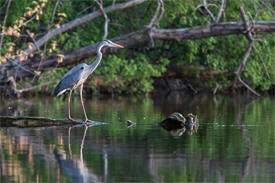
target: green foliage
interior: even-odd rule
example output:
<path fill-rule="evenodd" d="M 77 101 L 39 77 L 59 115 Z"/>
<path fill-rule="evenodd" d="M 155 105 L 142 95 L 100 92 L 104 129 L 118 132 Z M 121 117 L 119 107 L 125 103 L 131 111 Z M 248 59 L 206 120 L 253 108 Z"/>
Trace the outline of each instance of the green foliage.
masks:
<path fill-rule="evenodd" d="M 117 56 L 111 55 L 103 58 L 104 60 L 94 74 L 103 76 L 104 81 L 110 91 L 129 93 L 136 93 L 145 94 L 149 92 L 153 89 L 153 77 L 157 77 L 164 73 L 169 63 L 181 65 L 191 65 L 204 67 L 210 71 L 226 71 L 230 74 L 211 77 L 207 80 L 209 88 L 217 88 L 225 90 L 234 83 L 234 74 L 248 45 L 246 38 L 242 35 L 232 35 L 230 36 L 213 37 L 201 40 L 190 40 L 177 42 L 163 41 L 155 41 L 154 47 L 150 43 L 131 49 L 126 49 L 119 52 Z M 275 79 L 274 61 L 275 45 L 274 35 L 265 35 L 262 39 L 266 41 L 262 44 L 255 43 L 255 46 L 260 53 L 253 52 L 248 59 L 246 68 L 242 74 L 242 78 L 252 86 L 253 88 L 264 91 L 274 87 Z M 48 1 L 43 9 L 43 14 L 40 15 L 39 21 L 31 21 L 23 28 L 35 33 L 36 40 L 49 29 L 53 28 L 54 26 L 68 22 L 91 12 L 93 7 L 98 7 L 94 1 L 63 1 L 57 7 L 53 22 L 51 22 L 54 8 L 57 2 L 53 1 Z M 58 54 L 63 51 L 72 50 L 95 43 L 101 40 L 103 35 L 103 30 L 104 18 L 100 17 L 93 20 L 55 37 L 43 48 L 46 56 L 53 54 Z M 202 15 L 199 11 L 194 9 L 203 2 L 199 0 L 192 1 L 170 0 L 165 2 L 165 12 L 163 17 L 158 26 L 160 28 L 183 28 L 210 24 L 211 20 L 209 16 Z M 151 17 L 155 10 L 156 5 L 156 1 L 148 1 L 139 5 L 124 10 L 107 13 L 110 20 L 108 38 L 119 36 L 142 28 L 150 22 Z M 239 7 L 242 5 L 248 14 L 255 15 L 257 9 L 255 8 L 254 1 L 227 1 L 226 8 L 226 12 L 221 19 L 222 22 L 234 21 L 241 21 Z M 25 0 L 12 2 L 9 12 L 6 27 L 13 25 L 15 21 L 22 17 L 28 8 L 34 7 L 33 1 Z M 14 50 L 23 49 L 27 48 L 30 41 L 24 37 L 18 39 L 13 37 L 5 36 L 3 48 L 1 52 L 4 56 L 8 51 L 9 43 L 13 42 L 16 43 Z M 42 75 L 47 77 L 42 78 L 43 81 L 53 80 L 61 77 L 69 68 L 63 68 L 56 70 L 52 70 Z M 272 20 L 268 13 L 263 10 L 258 10 L 256 20 Z M 262 62 L 260 61 L 259 54 L 262 56 L 270 79 L 266 76 Z M 209 6 L 209 9 L 216 15 L 218 10 L 215 6 Z M 89 77 L 92 88 L 96 89 L 96 81 Z M 0 6 L 1 12 L 5 12 L 5 3 L 1 2 Z M 113 1 L 104 1 L 104 7 L 111 5 Z M 194 72 L 194 78 L 200 79 L 200 72 Z M 57 43 L 56 49 L 49 50 L 54 43 Z M 89 59 L 85 62 L 90 63 L 94 59 Z M 121 0 L 115 3 L 126 2 Z M 62 16 L 62 22 L 59 21 Z"/>
<path fill-rule="evenodd" d="M 117 92 L 132 93 L 136 93 L 145 94 L 149 92 L 153 89 L 153 82 L 152 77 L 156 77 L 161 75 L 162 73 L 166 71 L 166 66 L 169 62 L 169 60 L 161 58 L 158 62 L 154 64 L 150 64 L 150 60 L 145 54 L 139 54 L 134 57 L 130 59 L 123 58 L 112 55 L 107 56 L 107 59 L 104 60 L 101 65 L 96 72 L 97 74 L 104 75 L 105 84 L 109 84 L 111 90 L 115 89 Z"/>

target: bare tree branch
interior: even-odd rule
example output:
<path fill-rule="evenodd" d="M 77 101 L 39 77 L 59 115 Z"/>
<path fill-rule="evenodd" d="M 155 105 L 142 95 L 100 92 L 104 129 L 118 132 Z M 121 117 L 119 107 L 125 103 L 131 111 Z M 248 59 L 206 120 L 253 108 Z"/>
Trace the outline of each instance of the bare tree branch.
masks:
<path fill-rule="evenodd" d="M 98 5 L 102 14 L 103 14 L 105 20 L 104 27 L 104 33 L 103 40 L 107 40 L 106 39 L 108 35 L 108 26 L 109 20 L 105 11 L 103 7 L 103 3 L 102 0 L 100 0 L 100 3 L 98 0 L 94 0 Z"/>
<path fill-rule="evenodd" d="M 176 41 L 192 39 L 202 39 L 210 37 L 220 36 L 225 35 L 240 34 L 244 33 L 245 29 L 242 22 L 230 22 L 228 23 L 223 23 L 205 26 L 200 26 L 187 28 L 171 29 L 150 29 L 146 28 L 141 30 L 124 35 L 111 39 L 113 41 L 126 47 L 131 47 L 145 43 L 150 42 L 149 31 L 151 31 L 152 39 L 157 40 L 172 40 Z M 97 43 L 80 48 L 76 49 L 72 51 L 63 52 L 64 58 L 62 63 L 58 63 L 59 55 L 53 55 L 45 58 L 41 65 L 40 69 L 38 70 L 40 57 L 38 57 L 29 61 L 22 62 L 22 67 L 20 64 L 20 68 L 19 76 L 14 79 L 18 79 L 21 77 L 32 76 L 32 73 L 28 70 L 45 71 L 51 69 L 53 69 L 58 66 L 59 67 L 75 64 L 84 59 L 94 57 L 96 54 Z M 264 32 L 268 33 L 275 32 L 275 22 L 261 21 L 255 21 L 254 32 Z M 8 76 L 12 76 L 15 77 L 14 73 L 15 67 L 12 65 L 16 62 L 8 62 L 1 65 L 0 68 L 0 72 L 4 73 L 8 71 Z M 103 49 L 104 53 L 111 53 L 115 51 L 115 49 Z M 0 82 L 6 81 L 6 78 L 4 74 L 0 74 Z"/>
<path fill-rule="evenodd" d="M 31 37 L 31 34 L 29 30 L 26 30 L 26 31 L 28 35 L 32 40 L 35 46 L 39 53 L 40 51 L 41 53 L 40 49 L 37 44 L 35 39 L 34 39 L 32 35 Z"/>
<path fill-rule="evenodd" d="M 63 32 L 67 31 L 76 27 L 77 26 L 92 20 L 97 17 L 98 17 L 103 13 L 99 10 L 94 12 L 93 12 L 84 16 L 73 20 L 60 26 L 60 28 L 55 28 L 48 31 L 48 33 L 47 33 L 36 42 L 38 47 L 42 46 L 44 44 L 48 41 L 53 37 Z M 127 2 L 114 5 L 115 6 L 108 6 L 105 10 L 106 13 L 122 9 L 137 5 L 138 4 L 140 4 L 146 1 L 147 0 L 133 0 L 128 2 Z M 34 49 L 27 49 L 23 52 L 27 55 L 28 55 L 36 50 L 36 48 L 32 48 Z"/>
<path fill-rule="evenodd" d="M 265 1 L 263 0 L 259 1 L 262 3 L 260 4 L 263 4 L 267 10 L 268 8 L 269 12 L 270 10 L 271 12 L 274 16 L 275 12 L 275 11 L 267 5 Z"/>
<path fill-rule="evenodd" d="M 227 0 L 221 0 L 221 4 L 219 10 L 218 9 L 218 14 L 216 20 L 217 24 L 218 23 L 221 17 L 221 16 L 225 9 L 226 1 Z"/>
<path fill-rule="evenodd" d="M 257 48 L 253 45 L 253 48 L 256 52 L 263 66 L 265 73 L 268 78 L 269 80 L 270 78 L 270 76 L 268 72 L 267 68 L 261 55 Z"/>
<path fill-rule="evenodd" d="M 213 14 L 208 8 L 207 1 L 205 0 L 203 0 L 203 5 L 205 9 L 210 16 L 213 22 L 216 23 L 217 22 Z"/>
<path fill-rule="evenodd" d="M 149 28 L 155 27 L 159 22 L 161 19 L 164 12 L 164 5 L 163 0 L 157 0 L 157 7 L 152 17 L 150 23 L 146 26 Z"/>
<path fill-rule="evenodd" d="M 155 25 L 159 23 L 164 13 L 165 9 L 164 8 L 164 4 L 163 0 L 159 0 L 160 6 L 160 11 L 158 19 Z"/>
<path fill-rule="evenodd" d="M 247 60 L 251 52 L 252 47 L 253 45 L 253 41 L 251 41 L 250 40 L 249 45 L 242 59 L 241 63 L 238 68 L 236 72 L 235 73 L 239 82 L 243 84 L 247 89 L 257 96 L 260 97 L 261 95 L 254 90 L 247 84 L 241 79 L 240 75 L 244 68 Z"/>
<path fill-rule="evenodd" d="M 244 7 L 240 7 L 241 17 L 243 19 L 245 30 L 244 32 L 249 42 L 248 48 L 247 49 L 237 70 L 235 73 L 238 80 L 241 83 L 250 91 L 257 96 L 262 96 L 259 94 L 254 90 L 247 84 L 241 79 L 240 75 L 243 70 L 244 70 L 246 63 L 247 60 L 251 52 L 253 45 L 254 40 L 252 36 L 252 31 L 254 31 L 254 30 L 255 23 L 253 19 L 251 19 L 250 23 L 246 17 L 245 12 L 243 8 Z"/>
<path fill-rule="evenodd" d="M 12 0 L 8 0 L 8 4 L 7 5 L 4 19 L 2 24 L 2 28 L 4 28 L 6 24 L 6 22 L 8 15 L 9 8 Z M 0 43 L 0 57 L 1 55 L 2 46 L 3 42 L 4 34 L 5 33 L 1 34 Z"/>
<path fill-rule="evenodd" d="M 57 81 L 59 80 L 53 80 L 55 81 L 51 81 L 44 83 L 34 86 L 27 88 L 25 88 L 17 90 L 18 93 L 21 94 L 31 91 L 32 91 L 40 87 L 50 86 L 49 85 L 59 82 Z"/>
<path fill-rule="evenodd" d="M 56 12 L 57 7 L 60 1 L 61 0 L 57 0 L 53 10 L 50 22 L 50 25 L 53 23 Z"/>

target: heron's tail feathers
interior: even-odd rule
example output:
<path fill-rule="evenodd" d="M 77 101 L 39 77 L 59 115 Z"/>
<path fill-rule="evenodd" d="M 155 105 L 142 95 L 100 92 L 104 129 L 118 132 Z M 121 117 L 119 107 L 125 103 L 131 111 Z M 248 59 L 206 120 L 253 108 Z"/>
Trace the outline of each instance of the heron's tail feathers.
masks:
<path fill-rule="evenodd" d="M 67 89 L 62 88 L 60 82 L 56 87 L 52 93 L 52 95 L 57 96 L 58 96 L 64 93 Z"/>

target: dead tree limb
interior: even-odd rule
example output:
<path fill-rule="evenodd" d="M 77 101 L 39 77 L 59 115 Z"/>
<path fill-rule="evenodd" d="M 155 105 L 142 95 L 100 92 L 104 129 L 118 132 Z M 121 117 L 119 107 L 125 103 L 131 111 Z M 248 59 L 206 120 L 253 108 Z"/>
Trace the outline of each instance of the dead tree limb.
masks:
<path fill-rule="evenodd" d="M 32 91 L 40 87 L 43 87 L 48 86 L 52 84 L 57 83 L 58 80 L 53 80 L 55 81 L 51 81 L 41 84 L 27 88 L 24 88 L 16 91 L 21 94 L 31 91 Z"/>
<path fill-rule="evenodd" d="M 61 0 L 57 0 L 53 9 L 52 16 L 51 15 L 50 26 L 54 21 L 54 19 L 56 12 L 57 7 L 60 1 Z"/>
<path fill-rule="evenodd" d="M 146 26 L 149 30 L 150 28 L 149 35 L 150 41 L 154 47 L 154 41 L 151 34 L 151 30 L 158 24 L 162 17 L 164 12 L 164 5 L 163 0 L 157 0 L 157 7 L 152 17 L 150 23 Z"/>
<path fill-rule="evenodd" d="M 216 20 L 217 24 L 218 23 L 222 15 L 225 10 L 226 2 L 226 0 L 221 0 L 221 4 L 219 9 L 218 12 Z"/>
<path fill-rule="evenodd" d="M 150 23 L 146 26 L 149 28 L 155 27 L 158 24 L 162 17 L 164 12 L 164 5 L 163 0 L 157 0 L 157 7 L 152 17 Z"/>
<path fill-rule="evenodd" d="M 135 46 L 141 44 L 150 42 L 149 31 L 153 40 L 174 40 L 176 41 L 192 39 L 200 39 L 217 36 L 236 34 L 242 34 L 245 29 L 242 22 L 230 22 L 228 23 L 224 23 L 212 25 L 204 26 L 199 26 L 190 28 L 172 29 L 151 29 L 151 30 L 147 28 L 134 32 L 118 37 L 111 39 L 119 44 L 129 47 Z M 56 67 L 62 67 L 62 66 L 74 64 L 84 59 L 92 57 L 96 55 L 96 50 L 97 44 L 93 44 L 71 51 L 63 52 L 64 58 L 62 64 L 57 62 L 59 58 L 58 55 L 49 56 L 44 58 L 44 60 L 41 64 L 40 68 L 38 69 L 39 63 L 39 58 L 34 59 L 30 61 L 23 62 L 22 67 L 28 68 L 30 70 L 36 70 L 43 71 L 55 68 Z M 256 21 L 253 29 L 256 32 L 275 32 L 275 22 Z M 115 51 L 115 49 L 104 49 L 104 53 L 110 53 Z M 30 72 L 25 72 L 23 69 L 20 75 L 25 76 L 31 74 Z M 13 76 L 13 70 L 9 67 L 10 71 L 9 74 Z M 1 82 L 1 75 L 0 80 Z"/>
<path fill-rule="evenodd" d="M 61 33 L 77 27 L 77 26 L 92 20 L 97 17 L 98 17 L 103 14 L 102 13 L 100 10 L 93 12 L 84 16 L 73 20 L 60 26 L 60 28 L 55 28 L 50 30 L 36 42 L 38 47 L 42 46 L 44 44 L 50 40 L 53 37 Z M 114 5 L 115 6 L 109 6 L 105 8 L 105 11 L 106 13 L 122 9 L 134 6 L 138 4 L 140 4 L 146 1 L 147 0 L 134 0 L 127 2 Z M 24 52 L 27 56 L 28 55 L 36 50 L 35 46 L 34 48 L 24 50 Z"/>
<path fill-rule="evenodd" d="M 268 78 L 269 80 L 270 78 L 270 76 L 266 66 L 262 57 L 260 53 L 257 48 L 253 45 L 253 48 L 257 54 L 263 66 L 265 73 Z"/>
<path fill-rule="evenodd" d="M 274 15 L 275 15 L 275 12 L 271 7 L 270 8 L 264 0 L 261 0 L 260 3 L 264 5 L 263 6 L 267 9 Z M 273 2 L 274 4 L 274 1 Z"/>
<path fill-rule="evenodd" d="M 254 90 L 247 84 L 241 79 L 240 75 L 243 70 L 244 70 L 246 62 L 251 52 L 252 47 L 253 45 L 253 41 L 249 41 L 249 45 L 242 59 L 241 63 L 238 68 L 236 72 L 235 73 L 237 78 L 240 83 L 244 85 L 247 89 L 257 96 L 261 97 L 259 96 L 262 96 Z"/>
<path fill-rule="evenodd" d="M 182 40 L 199 39 L 218 36 L 237 34 L 244 34 L 245 29 L 243 22 L 227 22 L 229 23 L 212 24 L 212 25 L 192 27 L 190 28 L 168 29 L 155 29 L 157 28 L 150 29 L 146 28 L 141 30 L 111 39 L 111 40 L 127 47 L 131 47 L 142 44 L 150 42 L 150 38 L 149 34 L 150 32 L 152 40 L 171 40 L 178 41 Z M 1 85 L 7 82 L 7 78 L 12 77 L 16 80 L 24 77 L 31 76 L 35 74 L 33 71 L 44 71 L 56 68 L 78 63 L 78 62 L 87 58 L 90 58 L 96 55 L 97 44 L 94 44 L 70 51 L 63 52 L 64 57 L 62 63 L 58 63 L 59 57 L 58 55 L 54 55 L 47 57 L 45 57 L 41 63 L 39 57 L 20 63 L 23 65 L 15 65 L 18 63 L 10 61 L 0 66 L 0 81 Z M 253 24 L 253 32 L 261 32 L 270 33 L 275 32 L 275 22 L 261 21 L 255 21 Z M 103 51 L 106 53 L 113 53 L 117 49 L 104 49 Z M 4 91 L 1 92 L 5 93 Z"/>
<path fill-rule="evenodd" d="M 210 16 L 213 22 L 213 23 L 217 23 L 216 19 L 213 14 L 208 8 L 207 1 L 205 0 L 203 0 L 203 6 L 207 12 Z"/>
<path fill-rule="evenodd" d="M 257 96 L 262 96 L 254 90 L 246 83 L 242 80 L 240 75 L 241 73 L 244 69 L 248 58 L 251 52 L 253 45 L 254 39 L 252 36 L 253 31 L 255 23 L 253 20 L 250 21 L 250 23 L 246 17 L 244 9 L 241 7 L 240 6 L 241 18 L 242 18 L 244 23 L 243 22 L 245 29 L 244 34 L 245 34 L 248 40 L 249 44 L 247 49 L 237 70 L 235 73 L 238 80 L 241 83 L 250 91 Z"/>
<path fill-rule="evenodd" d="M 100 0 L 100 3 L 98 0 L 94 0 L 98 5 L 100 10 L 103 15 L 105 20 L 104 25 L 104 35 L 102 39 L 102 40 L 106 40 L 106 39 L 108 35 L 108 29 L 109 19 L 103 7 L 103 4 L 102 0 Z"/>
<path fill-rule="evenodd" d="M 28 35 L 31 39 L 33 42 L 33 43 L 40 54 L 40 52 L 41 52 L 39 47 L 36 42 L 36 41 L 31 34 L 29 30 L 26 30 L 26 31 Z"/>

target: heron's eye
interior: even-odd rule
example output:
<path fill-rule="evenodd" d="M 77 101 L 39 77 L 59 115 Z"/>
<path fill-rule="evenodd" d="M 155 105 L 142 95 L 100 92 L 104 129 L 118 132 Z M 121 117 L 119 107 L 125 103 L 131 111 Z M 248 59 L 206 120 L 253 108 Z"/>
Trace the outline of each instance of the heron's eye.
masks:
<path fill-rule="evenodd" d="M 80 68 L 81 70 L 85 68 L 83 67 Z"/>

